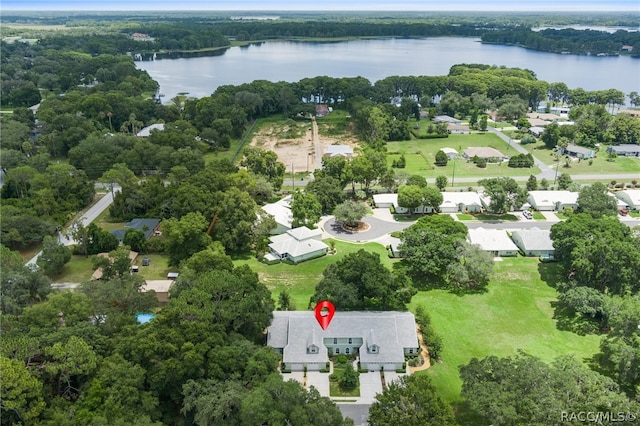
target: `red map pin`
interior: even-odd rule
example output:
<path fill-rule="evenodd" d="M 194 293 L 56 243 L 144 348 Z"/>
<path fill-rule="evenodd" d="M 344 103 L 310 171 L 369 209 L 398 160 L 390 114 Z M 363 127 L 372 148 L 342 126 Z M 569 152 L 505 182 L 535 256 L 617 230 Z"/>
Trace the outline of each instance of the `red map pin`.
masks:
<path fill-rule="evenodd" d="M 335 306 L 329 301 L 325 300 L 319 302 L 315 307 L 315 316 L 319 324 L 323 330 L 327 329 L 334 315 L 335 311 Z"/>

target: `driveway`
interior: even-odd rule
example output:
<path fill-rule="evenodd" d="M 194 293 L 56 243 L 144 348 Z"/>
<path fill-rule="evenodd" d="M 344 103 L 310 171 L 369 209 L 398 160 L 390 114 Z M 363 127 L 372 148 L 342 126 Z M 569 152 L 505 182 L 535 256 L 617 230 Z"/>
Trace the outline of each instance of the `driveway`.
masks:
<path fill-rule="evenodd" d="M 388 386 L 391 382 L 395 381 L 399 381 L 401 377 L 407 375 L 402 373 L 398 373 L 394 371 L 384 371 L 385 381 L 386 385 Z"/>
<path fill-rule="evenodd" d="M 329 397 L 330 393 L 329 377 L 330 373 L 322 373 L 315 371 L 307 371 L 307 389 L 309 389 L 311 385 L 317 389 L 321 396 Z"/>
<path fill-rule="evenodd" d="M 324 231 L 332 237 L 353 242 L 365 242 L 377 239 L 391 232 L 405 229 L 413 224 L 410 222 L 391 222 L 371 216 L 367 216 L 361 220 L 369 225 L 369 229 L 358 232 L 347 231 L 342 228 L 342 226 L 336 223 L 333 217 L 327 220 L 324 224 Z"/>
<path fill-rule="evenodd" d="M 357 401 L 358 404 L 372 404 L 374 401 L 377 394 L 383 392 L 381 378 L 379 370 L 374 372 L 360 373 L 360 397 Z"/>

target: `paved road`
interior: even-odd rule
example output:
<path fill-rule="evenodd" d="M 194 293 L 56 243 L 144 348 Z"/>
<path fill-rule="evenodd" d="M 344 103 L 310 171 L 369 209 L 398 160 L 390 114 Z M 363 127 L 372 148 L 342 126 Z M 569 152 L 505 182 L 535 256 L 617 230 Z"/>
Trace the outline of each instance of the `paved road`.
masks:
<path fill-rule="evenodd" d="M 529 152 L 518 143 L 513 141 L 511 138 L 503 133 L 498 129 L 492 127 L 488 127 L 489 132 L 494 133 L 507 143 L 517 151 L 524 154 L 529 154 Z M 549 180 L 549 177 L 553 178 L 555 170 L 551 168 L 545 164 L 540 160 L 534 156 L 534 163 L 540 168 L 541 172 L 540 176 L 545 177 Z"/>
<path fill-rule="evenodd" d="M 108 192 L 85 212 L 78 215 L 77 220 L 85 226 L 92 222 L 105 210 L 113 203 L 113 196 L 111 192 Z M 76 242 L 70 234 L 70 229 L 65 232 L 58 232 L 58 238 L 61 243 L 66 246 L 74 245 Z M 27 262 L 27 265 L 36 266 L 37 260 L 42 253 L 41 251 Z M 120 192 L 121 188 L 119 187 L 114 187 L 114 193 Z"/>
<path fill-rule="evenodd" d="M 315 157 L 315 169 L 322 169 L 322 156 L 323 154 L 321 150 L 319 131 L 316 119 L 312 116 L 312 136 L 314 145 Z"/>
<path fill-rule="evenodd" d="M 388 222 L 371 216 L 367 216 L 361 220 L 371 226 L 366 231 L 354 232 L 344 230 L 340 225 L 335 222 L 335 218 L 331 218 L 326 221 L 324 225 L 325 232 L 338 239 L 354 242 L 365 242 L 377 239 L 391 232 L 404 229 L 412 225 L 412 222 Z"/>
<path fill-rule="evenodd" d="M 364 426 L 368 425 L 369 410 L 370 406 L 369 404 L 345 403 L 336 403 L 341 412 L 343 417 L 347 417 L 351 418 L 354 422 L 354 426 Z"/>

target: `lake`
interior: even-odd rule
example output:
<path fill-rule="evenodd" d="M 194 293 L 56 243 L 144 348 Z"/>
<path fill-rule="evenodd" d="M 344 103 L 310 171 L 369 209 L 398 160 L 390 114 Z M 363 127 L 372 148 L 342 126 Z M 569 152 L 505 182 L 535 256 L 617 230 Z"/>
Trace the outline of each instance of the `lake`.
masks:
<path fill-rule="evenodd" d="M 163 101 L 168 102 L 179 93 L 186 92 L 190 96 L 200 98 L 211 94 L 220 85 L 237 85 L 257 80 L 296 82 L 304 78 L 324 75 L 332 77 L 364 77 L 373 82 L 393 75 L 447 75 L 452 65 L 463 63 L 478 63 L 501 66 L 525 68 L 534 71 L 539 79 L 549 82 L 564 82 L 572 89 L 580 87 L 586 90 L 618 89 L 627 94 L 633 91 L 640 92 L 640 59 L 626 56 L 603 57 L 555 54 L 535 51 L 513 46 L 482 44 L 479 38 L 443 37 L 418 39 L 381 39 L 332 42 L 307 42 L 273 41 L 241 47 L 232 47 L 209 56 L 143 61 L 135 62 L 139 68 L 147 71 L 159 84 L 164 97 Z"/>

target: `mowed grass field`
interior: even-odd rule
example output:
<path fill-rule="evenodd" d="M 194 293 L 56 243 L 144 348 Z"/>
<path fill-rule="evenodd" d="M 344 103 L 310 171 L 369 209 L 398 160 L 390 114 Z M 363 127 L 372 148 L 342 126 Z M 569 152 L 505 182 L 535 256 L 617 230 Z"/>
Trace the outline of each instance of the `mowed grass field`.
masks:
<path fill-rule="evenodd" d="M 640 180 L 640 158 L 626 157 L 617 157 L 612 161 L 608 161 L 608 155 L 604 146 L 597 154 L 590 165 L 589 160 L 571 161 L 569 169 L 565 167 L 564 155 L 560 158 L 559 173 L 582 174 L 604 174 L 627 173 L 638 173 L 638 180 Z M 555 154 L 552 150 L 546 147 L 543 142 L 539 141 L 534 144 L 526 144 L 521 146 L 533 154 L 532 155 L 551 167 L 556 167 Z"/>
<path fill-rule="evenodd" d="M 423 305 L 431 316 L 433 327 L 442 336 L 444 347 L 441 360 L 423 373 L 430 375 L 439 393 L 446 401 L 456 404 L 461 401 L 460 393 L 462 383 L 459 377 L 458 366 L 467 364 L 472 358 L 481 358 L 492 355 L 503 357 L 514 355 L 519 349 L 549 362 L 560 355 L 570 354 L 583 361 L 591 357 L 598 352 L 600 337 L 595 335 L 580 336 L 571 332 L 559 330 L 553 317 L 554 311 L 552 305 L 557 296 L 556 290 L 542 279 L 557 281 L 558 264 L 540 263 L 537 259 L 519 257 L 496 262 L 493 277 L 485 293 L 459 296 L 443 290 L 421 292 L 413 298 L 410 310 L 415 310 L 416 306 Z"/>
<path fill-rule="evenodd" d="M 381 244 L 375 243 L 355 244 L 334 240 L 336 253 L 332 255 L 328 255 L 301 263 L 297 265 L 292 265 L 283 263 L 268 265 L 259 261 L 253 256 L 248 255 L 234 258 L 235 266 L 247 264 L 253 271 L 257 272 L 262 282 L 264 282 L 272 294 L 273 299 L 277 302 L 279 294 L 284 290 L 288 291 L 297 310 L 304 310 L 308 308 L 310 298 L 315 291 L 316 284 L 322 279 L 322 273 L 328 265 L 335 263 L 350 253 L 354 253 L 361 249 L 379 254 L 383 264 L 389 268 L 395 260 L 389 258 L 385 249 Z M 330 240 L 324 240 L 328 245 Z"/>
<path fill-rule="evenodd" d="M 406 160 L 406 168 L 397 170 L 410 174 L 415 174 L 431 178 L 441 175 L 447 176 L 450 182 L 453 175 L 455 162 L 455 177 L 474 177 L 479 179 L 491 177 L 510 176 L 523 176 L 540 173 L 540 169 L 536 167 L 528 168 L 509 168 L 506 163 L 498 164 L 489 164 L 483 169 L 478 167 L 473 163 L 461 158 L 450 160 L 446 166 L 440 167 L 435 165 L 435 156 L 438 151 L 445 147 L 453 148 L 461 154 L 467 147 L 491 147 L 496 149 L 506 156 L 512 156 L 520 153 L 493 133 L 473 133 L 471 134 L 451 134 L 448 138 L 438 139 L 416 139 L 408 141 L 392 142 L 387 143 L 387 161 L 389 166 L 403 154 Z"/>

